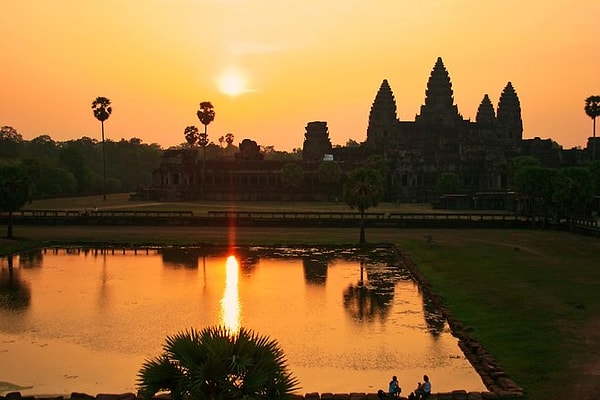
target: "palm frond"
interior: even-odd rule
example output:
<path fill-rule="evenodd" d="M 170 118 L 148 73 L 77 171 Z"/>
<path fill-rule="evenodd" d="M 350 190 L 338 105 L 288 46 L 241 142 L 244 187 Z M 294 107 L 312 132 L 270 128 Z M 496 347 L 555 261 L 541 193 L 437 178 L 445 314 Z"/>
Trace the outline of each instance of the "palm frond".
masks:
<path fill-rule="evenodd" d="M 162 356 L 155 359 L 145 361 L 138 373 L 138 386 L 144 398 L 150 398 L 159 392 L 166 391 L 177 392 L 178 382 L 182 381 L 182 374 L 179 368 L 167 358 Z"/>
<path fill-rule="evenodd" d="M 163 348 L 164 352 L 162 356 L 156 359 L 146 361 L 137 376 L 141 393 L 146 397 L 150 397 L 160 391 L 171 391 L 174 400 L 193 399 L 286 399 L 299 388 L 299 382 L 289 371 L 283 351 L 275 340 L 243 328 L 234 333 L 222 326 L 215 326 L 198 331 L 193 328 L 167 337 Z"/>

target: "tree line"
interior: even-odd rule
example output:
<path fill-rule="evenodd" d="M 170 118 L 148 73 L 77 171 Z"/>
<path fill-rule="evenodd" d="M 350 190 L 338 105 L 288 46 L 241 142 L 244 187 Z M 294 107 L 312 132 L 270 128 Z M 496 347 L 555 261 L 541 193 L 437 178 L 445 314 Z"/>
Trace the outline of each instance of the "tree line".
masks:
<path fill-rule="evenodd" d="M 518 157 L 512 160 L 509 176 L 512 186 L 518 197 L 520 211 L 523 215 L 543 217 L 543 221 L 565 218 L 570 221 L 579 218 L 588 218 L 593 212 L 598 213 L 598 198 L 600 194 L 600 160 L 594 161 L 584 167 L 570 167 L 557 169 L 544 166 L 539 160 L 533 157 Z"/>
<path fill-rule="evenodd" d="M 158 167 L 163 149 L 157 144 L 145 144 L 139 138 L 123 139 L 118 141 L 106 140 L 103 145 L 95 139 L 85 136 L 77 139 L 60 142 L 54 140 L 48 135 L 41 135 L 31 140 L 25 140 L 13 127 L 3 126 L 0 130 L 0 166 L 18 165 L 25 171 L 30 181 L 29 199 L 34 199 L 74 195 L 87 195 L 103 193 L 104 188 L 110 193 L 134 191 L 152 183 L 152 171 Z M 104 161 L 104 146 L 105 147 L 106 165 Z"/>

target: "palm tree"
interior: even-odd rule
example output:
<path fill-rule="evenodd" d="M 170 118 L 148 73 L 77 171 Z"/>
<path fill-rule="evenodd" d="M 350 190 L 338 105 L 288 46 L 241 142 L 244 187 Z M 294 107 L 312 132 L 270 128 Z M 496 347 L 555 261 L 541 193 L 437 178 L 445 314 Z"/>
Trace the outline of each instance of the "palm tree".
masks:
<path fill-rule="evenodd" d="M 225 140 L 228 146 L 232 145 L 233 141 L 234 141 L 234 137 L 233 133 L 227 133 L 225 136 Z"/>
<path fill-rule="evenodd" d="M 193 148 L 198 143 L 199 139 L 199 131 L 197 127 L 195 126 L 187 126 L 184 130 L 184 136 L 189 146 Z"/>
<path fill-rule="evenodd" d="M 201 102 L 199 108 L 197 112 L 197 116 L 200 121 L 204 126 L 204 133 L 199 134 L 198 144 L 203 148 L 203 154 L 202 177 L 202 192 L 204 195 L 205 171 L 206 151 L 206 147 L 209 143 L 207 131 L 207 126 L 213 121 L 215 117 L 215 113 L 213 105 L 209 102 Z"/>
<path fill-rule="evenodd" d="M 359 244 L 362 245 L 366 243 L 365 236 L 365 213 L 369 208 L 377 205 L 383 197 L 384 191 L 383 177 L 379 171 L 375 169 L 366 167 L 360 167 L 350 171 L 345 185 L 343 194 L 344 200 L 352 209 L 357 208 L 360 213 L 360 233 Z"/>
<path fill-rule="evenodd" d="M 596 95 L 592 95 L 585 99 L 585 105 L 584 109 L 586 114 L 593 120 L 593 129 L 592 152 L 592 161 L 596 160 L 595 159 L 595 155 L 596 133 L 596 126 L 595 121 L 597 116 L 600 116 L 600 96 Z"/>
<path fill-rule="evenodd" d="M 105 149 L 104 126 L 104 121 L 108 119 L 111 114 L 112 110 L 111 103 L 110 99 L 103 97 L 97 97 L 92 103 L 92 108 L 95 118 L 101 122 L 102 138 L 103 167 L 103 200 L 106 201 L 106 170 Z"/>
<path fill-rule="evenodd" d="M 283 351 L 276 341 L 242 328 L 235 334 L 223 327 L 208 327 L 199 332 L 193 328 L 167 337 L 162 354 L 154 359 L 146 360 L 138 373 L 138 385 L 142 396 L 148 400 L 161 391 L 169 391 L 173 400 L 209 399 L 290 399 L 293 391 L 299 389 L 297 380 L 289 371 Z"/>

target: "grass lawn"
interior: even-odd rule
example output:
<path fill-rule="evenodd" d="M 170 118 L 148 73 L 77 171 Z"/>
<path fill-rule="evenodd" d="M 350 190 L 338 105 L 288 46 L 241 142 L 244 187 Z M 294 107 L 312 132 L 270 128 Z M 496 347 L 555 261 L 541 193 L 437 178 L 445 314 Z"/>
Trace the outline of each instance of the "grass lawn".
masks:
<path fill-rule="evenodd" d="M 525 389 L 531 399 L 596 398 L 600 389 L 600 240 L 564 232 L 517 230 L 462 230 L 366 229 L 368 243 L 395 243 L 409 254 L 457 319 L 472 328 L 471 334 L 491 353 L 516 383 Z M 50 243 L 95 243 L 173 245 L 223 244 L 344 245 L 358 243 L 358 229 L 320 228 L 311 229 L 257 228 L 166 227 L 14 226 L 14 240 L 0 239 L 0 255 Z M 229 207 L 222 203 L 170 203 L 126 202 L 126 196 L 109 195 L 106 203 L 99 196 L 94 199 L 64 199 L 34 203 L 23 208 L 51 209 L 110 208 L 137 209 L 145 207 L 162 210 L 191 210 L 197 213 Z M 332 203 L 248 203 L 236 203 L 236 209 L 271 210 L 348 211 L 347 205 Z M 375 212 L 425 212 L 428 206 L 387 204 L 371 210 Z M 426 235 L 432 235 L 433 242 L 424 239 Z M 3 236 L 7 226 L 0 226 Z"/>
<path fill-rule="evenodd" d="M 101 195 L 94 196 L 53 199 L 34 201 L 25 205 L 22 209 L 29 210 L 51 210 L 55 209 L 66 210 L 90 210 L 96 207 L 100 210 L 122 209 L 127 210 L 154 210 L 175 211 L 180 210 L 191 211 L 196 215 L 202 215 L 210 211 L 232 210 L 245 211 L 307 211 L 346 212 L 353 211 L 343 202 L 323 202 L 319 203 L 311 202 L 238 202 L 234 204 L 220 201 L 170 202 L 138 201 L 129 201 L 129 194 L 109 194 L 104 202 Z M 404 204 L 382 203 L 377 207 L 367 211 L 372 212 L 432 212 L 431 206 L 427 204 Z"/>

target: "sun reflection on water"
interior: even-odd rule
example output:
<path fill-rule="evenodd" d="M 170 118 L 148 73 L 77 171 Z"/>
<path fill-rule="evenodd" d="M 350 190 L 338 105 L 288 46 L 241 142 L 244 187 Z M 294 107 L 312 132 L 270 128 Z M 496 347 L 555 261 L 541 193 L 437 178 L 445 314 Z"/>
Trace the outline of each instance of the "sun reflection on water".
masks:
<path fill-rule="evenodd" d="M 240 328 L 240 307 L 238 286 L 239 264 L 234 255 L 229 255 L 226 261 L 226 278 L 225 287 L 221 303 L 220 324 L 228 329 L 232 332 L 237 332 Z"/>

